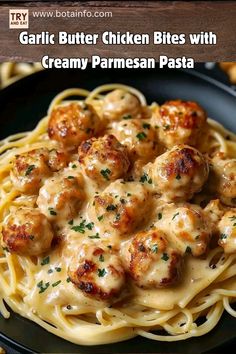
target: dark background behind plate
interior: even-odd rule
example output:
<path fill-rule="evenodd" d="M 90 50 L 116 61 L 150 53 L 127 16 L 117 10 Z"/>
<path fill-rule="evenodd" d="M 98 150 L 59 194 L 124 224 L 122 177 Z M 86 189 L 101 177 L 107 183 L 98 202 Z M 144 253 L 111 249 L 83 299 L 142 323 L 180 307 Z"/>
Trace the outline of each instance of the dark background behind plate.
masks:
<path fill-rule="evenodd" d="M 160 103 L 168 99 L 180 98 L 187 100 L 197 100 L 207 111 L 209 116 L 221 122 L 229 129 L 236 131 L 236 93 L 228 87 L 203 75 L 205 73 L 229 85 L 227 78 L 216 66 L 211 70 L 206 69 L 204 64 L 196 65 L 197 71 L 158 70 L 88 70 L 84 71 L 74 70 L 53 70 L 40 72 L 25 78 L 4 89 L 0 93 L 0 139 L 16 132 L 32 129 L 41 118 L 46 115 L 47 108 L 51 100 L 58 92 L 69 87 L 81 87 L 90 89 L 105 83 L 117 82 L 132 85 L 141 90 L 147 98 L 149 103 L 155 100 Z M 29 347 L 28 353 L 38 352 L 51 353 L 142 353 L 201 353 L 209 351 L 213 353 L 232 352 L 236 343 L 235 339 L 236 319 L 224 313 L 220 322 L 214 330 L 202 337 L 172 343 L 151 341 L 140 337 L 124 342 L 109 345 L 89 347 L 77 346 L 63 340 L 47 332 L 35 324 L 12 313 L 10 320 L 0 319 L 0 337 L 2 341 L 2 346 L 8 350 L 8 354 L 25 353 Z M 24 348 L 15 343 L 20 343 Z"/>

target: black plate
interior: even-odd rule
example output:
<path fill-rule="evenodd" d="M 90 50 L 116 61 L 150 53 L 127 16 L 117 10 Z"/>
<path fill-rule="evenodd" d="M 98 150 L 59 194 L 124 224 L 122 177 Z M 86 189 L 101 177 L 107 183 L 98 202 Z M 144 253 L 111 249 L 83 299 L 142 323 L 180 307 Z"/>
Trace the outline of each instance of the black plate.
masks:
<path fill-rule="evenodd" d="M 73 70 L 52 70 L 39 72 L 23 79 L 6 88 L 0 92 L 0 139 L 10 134 L 34 128 L 39 119 L 45 115 L 51 99 L 61 90 L 71 87 L 80 87 L 91 89 L 102 84 L 116 82 L 132 85 L 142 91 L 150 102 L 154 100 L 161 103 L 165 100 L 179 98 L 187 100 L 197 100 L 207 111 L 209 116 L 221 122 L 229 129 L 236 131 L 236 94 L 224 85 L 201 74 L 191 71 L 163 70 L 90 70 L 85 71 Z M 158 352 L 167 353 L 200 353 L 215 350 L 216 347 L 232 340 L 235 336 L 236 320 L 225 313 L 215 329 L 208 334 L 201 337 L 173 343 L 151 341 L 140 337 L 124 342 L 108 345 L 89 347 L 74 345 L 59 338 L 49 333 L 35 324 L 13 313 L 9 320 L 0 319 L 1 338 L 14 348 L 22 352 L 30 348 L 27 352 L 68 353 L 154 353 Z"/>

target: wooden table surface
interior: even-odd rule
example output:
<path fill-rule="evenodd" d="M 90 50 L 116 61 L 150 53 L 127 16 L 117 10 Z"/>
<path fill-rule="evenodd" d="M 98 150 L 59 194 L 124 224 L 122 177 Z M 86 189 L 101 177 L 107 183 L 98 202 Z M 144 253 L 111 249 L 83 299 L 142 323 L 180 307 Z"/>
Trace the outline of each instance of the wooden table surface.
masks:
<path fill-rule="evenodd" d="M 73 1 L 33 1 L 9 0 L 0 2 L 0 61 L 12 60 L 19 61 L 38 61 L 45 53 L 51 56 L 89 57 L 94 54 L 106 57 L 154 57 L 157 61 L 160 55 L 167 55 L 171 57 L 178 57 L 183 56 L 192 57 L 197 61 L 236 61 L 236 1 L 198 1 L 194 2 L 174 1 L 163 2 L 159 1 Z M 67 46 L 49 45 L 25 46 L 18 43 L 19 29 L 9 29 L 8 18 L 9 8 L 29 8 L 29 33 L 39 33 L 43 30 L 53 33 L 66 30 L 71 33 L 81 31 L 100 34 L 105 31 L 109 30 L 114 32 L 121 31 L 122 33 L 127 31 L 135 33 L 149 33 L 152 38 L 153 31 L 168 31 L 172 33 L 197 33 L 201 31 L 211 31 L 217 34 L 217 45 L 192 45 L 188 42 L 184 45 L 156 45 L 152 44 L 139 46 L 135 45 L 106 45 L 100 42 L 96 45 L 87 46 L 83 45 Z M 83 17 L 79 18 L 36 18 L 32 15 L 35 10 L 46 11 L 50 10 L 71 11 L 112 11 L 112 18 Z"/>

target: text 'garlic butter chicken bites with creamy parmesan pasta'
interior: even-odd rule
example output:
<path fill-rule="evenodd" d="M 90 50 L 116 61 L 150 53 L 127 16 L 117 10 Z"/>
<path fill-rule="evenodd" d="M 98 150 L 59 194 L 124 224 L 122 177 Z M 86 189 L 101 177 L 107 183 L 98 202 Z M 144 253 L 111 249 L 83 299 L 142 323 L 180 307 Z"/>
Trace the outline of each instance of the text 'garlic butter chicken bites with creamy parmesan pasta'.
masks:
<path fill-rule="evenodd" d="M 235 285 L 229 285 L 228 279 L 236 262 L 236 136 L 206 116 L 207 112 L 196 101 L 170 100 L 160 105 L 155 102 L 147 104 L 145 96 L 135 88 L 119 84 L 109 84 L 97 88 L 90 92 L 82 89 L 68 89 L 61 93 L 52 101 L 47 114 L 32 132 L 7 138 L 0 144 L 0 189 L 1 245 L 0 280 L 3 285 L 1 297 L 14 311 L 34 321 L 53 333 L 75 343 L 82 344 L 100 344 L 120 341 L 139 335 L 158 340 L 184 339 L 205 333 L 217 323 L 224 309 L 230 309 L 230 297 L 224 297 L 218 289 L 235 290 Z M 2 300 L 0 307 L 1 313 L 7 318 L 9 313 Z M 203 326 L 196 321 L 201 316 L 206 316 Z M 166 335 L 159 334 L 158 330 L 166 330 Z"/>

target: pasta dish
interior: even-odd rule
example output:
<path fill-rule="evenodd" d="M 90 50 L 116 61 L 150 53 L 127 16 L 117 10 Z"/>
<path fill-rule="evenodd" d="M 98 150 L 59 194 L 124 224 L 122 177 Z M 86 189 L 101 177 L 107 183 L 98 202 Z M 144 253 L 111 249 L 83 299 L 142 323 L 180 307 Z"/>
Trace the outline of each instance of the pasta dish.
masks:
<path fill-rule="evenodd" d="M 236 135 L 211 119 L 200 105 L 193 101 L 171 100 L 160 105 L 155 102 L 149 105 L 141 92 L 132 87 L 119 84 L 102 85 L 92 91 L 75 88 L 67 89 L 56 96 L 51 103 L 47 114 L 32 131 L 15 134 L 0 141 L 0 311 L 4 318 L 9 318 L 11 310 L 35 322 L 50 332 L 74 343 L 85 345 L 112 343 L 132 338 L 138 335 L 160 341 L 176 341 L 206 334 L 216 326 L 224 310 L 236 317 L 236 312 L 231 306 L 236 296 Z"/>

